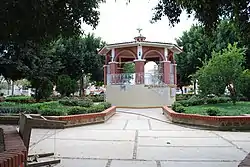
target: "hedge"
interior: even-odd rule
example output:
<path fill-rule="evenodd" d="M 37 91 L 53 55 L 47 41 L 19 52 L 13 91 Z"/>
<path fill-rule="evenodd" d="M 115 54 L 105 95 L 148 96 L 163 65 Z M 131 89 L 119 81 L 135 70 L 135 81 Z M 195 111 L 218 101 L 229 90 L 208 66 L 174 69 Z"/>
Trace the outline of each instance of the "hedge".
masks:
<path fill-rule="evenodd" d="M 229 102 L 230 100 L 231 102 L 231 98 L 227 97 L 221 97 L 205 98 L 201 98 L 193 96 L 194 97 L 192 97 L 188 100 L 182 100 L 177 102 L 179 103 L 185 107 L 198 105 L 209 104 L 225 103 Z"/>

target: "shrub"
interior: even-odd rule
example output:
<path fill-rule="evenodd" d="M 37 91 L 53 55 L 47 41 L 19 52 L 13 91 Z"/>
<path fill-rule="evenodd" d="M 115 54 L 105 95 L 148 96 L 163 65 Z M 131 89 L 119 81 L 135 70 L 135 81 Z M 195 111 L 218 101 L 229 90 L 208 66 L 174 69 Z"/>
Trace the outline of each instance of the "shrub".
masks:
<path fill-rule="evenodd" d="M 8 96 L 10 97 L 6 97 L 5 100 L 6 102 L 10 102 L 23 103 L 28 103 L 35 102 L 34 98 L 33 98 L 29 96 Z"/>
<path fill-rule="evenodd" d="M 221 111 L 217 108 L 211 108 L 213 107 L 209 108 L 206 108 L 205 111 L 209 116 L 217 116 L 220 112 Z"/>
<path fill-rule="evenodd" d="M 172 105 L 172 109 L 176 112 L 180 113 L 184 113 L 185 111 L 185 107 L 180 103 L 177 102 Z"/>
<path fill-rule="evenodd" d="M 89 99 L 80 100 L 78 99 L 71 99 L 67 100 L 60 100 L 59 103 L 66 106 L 78 106 L 85 107 L 89 107 L 93 105 L 93 102 Z"/>
<path fill-rule="evenodd" d="M 104 95 L 94 95 L 92 96 L 88 96 L 88 98 L 89 98 L 94 102 L 104 102 L 105 98 L 104 99 Z"/>
<path fill-rule="evenodd" d="M 68 112 L 68 115 L 72 115 L 83 114 L 87 114 L 88 113 L 88 109 L 84 107 L 75 106 L 75 107 L 70 108 Z"/>
<path fill-rule="evenodd" d="M 44 116 L 61 116 L 66 114 L 60 109 L 45 108 L 40 110 L 39 109 L 39 114 L 43 115 Z"/>
<path fill-rule="evenodd" d="M 64 95 L 68 96 L 72 93 L 75 93 L 76 92 L 78 88 L 77 81 L 73 79 L 69 78 L 71 77 L 67 75 L 61 75 L 58 77 L 56 89 L 62 96 L 66 96 Z"/>

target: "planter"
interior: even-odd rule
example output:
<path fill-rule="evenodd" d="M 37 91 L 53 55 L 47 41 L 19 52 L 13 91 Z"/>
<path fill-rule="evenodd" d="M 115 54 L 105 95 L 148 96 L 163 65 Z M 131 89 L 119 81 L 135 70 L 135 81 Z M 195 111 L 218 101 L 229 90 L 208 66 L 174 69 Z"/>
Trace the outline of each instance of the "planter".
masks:
<path fill-rule="evenodd" d="M 172 122 L 177 123 L 192 125 L 199 126 L 207 127 L 220 130 L 250 130 L 250 116 L 208 116 L 192 114 L 177 113 L 170 108 L 166 106 L 163 106 L 162 108 L 164 113 L 166 117 L 172 121 Z"/>

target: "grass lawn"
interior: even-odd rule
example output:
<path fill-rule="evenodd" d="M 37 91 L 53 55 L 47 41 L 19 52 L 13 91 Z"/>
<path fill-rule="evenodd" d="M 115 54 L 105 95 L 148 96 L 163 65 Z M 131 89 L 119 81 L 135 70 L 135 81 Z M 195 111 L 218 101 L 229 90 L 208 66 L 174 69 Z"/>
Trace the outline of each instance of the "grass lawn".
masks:
<path fill-rule="evenodd" d="M 237 102 L 236 105 L 234 105 L 231 103 L 227 103 L 211 104 L 195 106 L 191 106 L 184 108 L 186 109 L 185 113 L 190 114 L 194 114 L 207 115 L 207 114 L 204 110 L 207 108 L 212 108 L 210 107 L 217 108 L 220 110 L 220 111 L 218 115 L 223 116 L 237 116 L 245 114 L 250 114 L 250 102 Z"/>

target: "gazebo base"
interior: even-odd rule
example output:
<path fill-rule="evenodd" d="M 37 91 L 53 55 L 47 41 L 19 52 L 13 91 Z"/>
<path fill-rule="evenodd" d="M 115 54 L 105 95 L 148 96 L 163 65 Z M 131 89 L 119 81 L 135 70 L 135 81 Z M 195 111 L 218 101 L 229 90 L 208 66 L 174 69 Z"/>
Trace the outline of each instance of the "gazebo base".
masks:
<path fill-rule="evenodd" d="M 106 97 L 107 101 L 116 106 L 131 107 L 135 107 L 139 108 L 144 107 L 155 107 L 167 105 L 172 105 L 175 101 L 175 93 L 174 88 L 172 88 L 167 86 L 163 87 L 151 87 L 143 85 L 107 85 L 106 92 Z"/>

